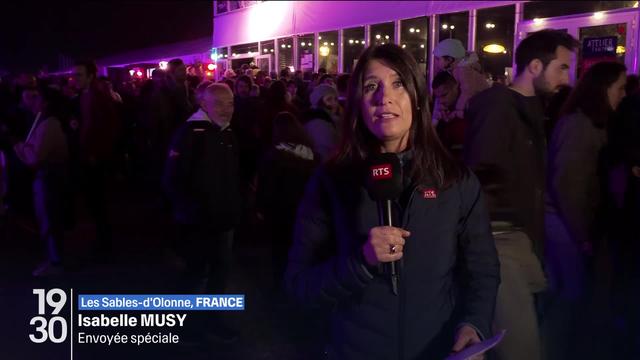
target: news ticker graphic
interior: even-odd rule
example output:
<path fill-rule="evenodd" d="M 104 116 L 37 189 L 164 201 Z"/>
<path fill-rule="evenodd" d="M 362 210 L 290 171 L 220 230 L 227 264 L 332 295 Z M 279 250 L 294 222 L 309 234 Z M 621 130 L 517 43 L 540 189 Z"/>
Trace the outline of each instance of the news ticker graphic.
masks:
<path fill-rule="evenodd" d="M 68 293 L 60 288 L 53 289 L 33 289 L 33 293 L 37 298 L 37 315 L 30 318 L 30 324 L 34 329 L 29 335 L 30 342 L 38 344 L 47 343 L 61 344 L 70 339 L 71 351 L 71 359 L 73 359 L 73 344 L 80 344 L 132 344 L 136 345 L 153 344 L 166 344 L 179 343 L 180 339 L 178 334 L 172 333 L 155 332 L 159 328 L 178 329 L 184 327 L 187 321 L 188 313 L 171 313 L 171 311 L 241 311 L 245 309 L 244 295 L 173 295 L 161 294 L 145 295 L 83 294 L 77 295 L 77 307 L 74 307 L 73 288 Z M 112 334 L 113 330 L 130 330 L 133 329 L 142 329 L 143 333 L 122 333 Z M 63 317 L 61 312 L 68 306 L 69 318 Z M 102 329 L 111 331 L 105 335 L 98 332 Z M 154 329 L 152 334 L 150 330 L 144 334 L 145 328 Z M 74 326 L 78 330 L 74 339 Z M 121 313 L 131 311 L 137 314 Z M 121 312 L 112 315 L 108 312 Z M 78 312 L 74 318 L 74 310 Z"/>

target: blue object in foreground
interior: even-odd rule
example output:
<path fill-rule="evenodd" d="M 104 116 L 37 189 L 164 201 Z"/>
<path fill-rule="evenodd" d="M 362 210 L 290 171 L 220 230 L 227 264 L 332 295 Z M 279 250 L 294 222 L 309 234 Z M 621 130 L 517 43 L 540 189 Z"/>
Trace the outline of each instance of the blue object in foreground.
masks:
<path fill-rule="evenodd" d="M 501 330 L 498 334 L 491 338 L 466 348 L 461 351 L 457 353 L 453 354 L 444 360 L 465 360 L 477 355 L 484 353 L 489 350 L 496 346 L 503 338 L 507 330 Z"/>

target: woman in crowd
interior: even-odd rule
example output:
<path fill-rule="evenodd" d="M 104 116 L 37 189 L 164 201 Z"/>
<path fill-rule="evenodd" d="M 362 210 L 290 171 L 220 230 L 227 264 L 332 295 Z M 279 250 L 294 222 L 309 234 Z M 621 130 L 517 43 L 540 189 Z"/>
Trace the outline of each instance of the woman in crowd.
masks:
<path fill-rule="evenodd" d="M 587 263 L 595 247 L 600 247 L 604 229 L 603 223 L 606 217 L 603 211 L 608 163 L 605 151 L 611 117 L 625 95 L 626 69 L 624 65 L 616 62 L 600 62 L 589 68 L 571 92 L 561 112 L 561 117 L 554 129 L 550 140 L 548 156 L 548 183 L 547 210 L 545 218 L 546 238 L 545 253 L 550 289 L 554 301 L 545 321 L 552 333 L 545 331 L 549 359 L 565 359 L 579 355 L 578 339 L 581 328 L 588 332 L 592 331 L 579 324 L 586 319 L 585 309 L 588 291 Z"/>
<path fill-rule="evenodd" d="M 36 118 L 29 133 L 24 140 L 15 144 L 14 149 L 18 158 L 33 170 L 35 174 L 33 185 L 34 208 L 41 238 L 46 245 L 48 259 L 32 272 L 34 276 L 52 275 L 58 273 L 62 270 L 62 246 L 66 209 L 65 202 L 69 196 L 67 191 L 69 157 L 66 137 L 62 129 L 60 117 L 62 113 L 61 105 L 63 100 L 62 95 L 55 90 L 48 88 L 43 88 L 39 93 L 36 106 L 37 110 Z"/>
<path fill-rule="evenodd" d="M 234 93 L 237 98 L 248 98 L 250 95 L 251 89 L 253 85 L 253 81 L 251 77 L 247 75 L 241 75 L 235 82 L 235 86 Z"/>
<path fill-rule="evenodd" d="M 335 158 L 318 170 L 310 180 L 299 208 L 285 277 L 288 292 L 301 303 L 311 306 L 325 306 L 332 309 L 330 343 L 327 351 L 329 359 L 442 359 L 452 352 L 457 352 L 491 335 L 491 324 L 499 280 L 499 265 L 480 184 L 474 176 L 452 159 L 439 141 L 432 126 L 428 107 L 426 82 L 416 61 L 395 44 L 367 48 L 359 58 L 350 83 L 345 117 L 343 142 Z M 368 196 L 364 185 L 369 171 L 368 159 L 381 153 L 393 153 L 402 163 L 402 195 L 392 203 L 396 226 L 379 226 L 377 204 Z M 396 262 L 399 276 L 396 289 L 388 273 L 381 264 Z"/>
<path fill-rule="evenodd" d="M 619 332 L 615 336 L 619 341 L 616 345 L 625 351 L 618 357 L 640 358 L 640 352 L 633 339 L 640 339 L 640 330 L 636 325 L 640 319 L 640 310 L 637 305 L 640 301 L 640 269 L 638 260 L 640 256 L 640 228 L 637 223 L 640 218 L 640 93 L 637 75 L 628 75 L 625 89 L 626 97 L 620 104 L 614 121 L 609 129 L 609 145 L 613 159 L 611 166 L 616 185 L 607 212 L 611 220 L 609 238 L 616 240 L 612 247 L 614 270 L 612 285 L 612 296 L 615 300 L 614 315 L 622 326 L 618 327 Z"/>
<path fill-rule="evenodd" d="M 291 95 L 288 93 L 286 81 L 280 80 L 272 83 L 269 89 L 266 105 L 266 113 L 260 127 L 260 135 L 262 142 L 262 147 L 267 148 L 271 145 L 272 135 L 271 136 L 272 127 L 272 123 L 276 116 L 281 112 L 288 112 L 292 114 L 297 118 L 299 114 L 298 110 L 292 103 Z"/>

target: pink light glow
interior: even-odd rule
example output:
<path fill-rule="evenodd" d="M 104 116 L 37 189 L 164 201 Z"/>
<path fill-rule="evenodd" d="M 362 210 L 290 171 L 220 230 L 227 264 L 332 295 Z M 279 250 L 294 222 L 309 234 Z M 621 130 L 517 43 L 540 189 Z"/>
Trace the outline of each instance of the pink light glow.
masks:
<path fill-rule="evenodd" d="M 249 12 L 249 15 L 244 18 L 248 20 L 245 23 L 247 31 L 246 34 L 255 41 L 262 40 L 266 34 L 277 33 L 280 28 L 284 25 L 283 22 L 291 15 L 294 4 L 290 1 L 268 1 L 244 10 Z"/>

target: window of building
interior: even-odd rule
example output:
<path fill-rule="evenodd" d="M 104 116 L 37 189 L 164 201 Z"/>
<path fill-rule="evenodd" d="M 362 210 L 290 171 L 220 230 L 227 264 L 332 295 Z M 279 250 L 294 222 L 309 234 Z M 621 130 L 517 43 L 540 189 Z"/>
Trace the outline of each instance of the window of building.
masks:
<path fill-rule="evenodd" d="M 315 38 L 314 34 L 307 34 L 298 36 L 298 65 L 296 70 L 301 70 L 305 73 L 312 73 L 314 70 L 314 53 L 315 49 L 314 42 Z"/>
<path fill-rule="evenodd" d="M 262 51 L 261 55 L 275 54 L 274 53 L 275 46 L 275 42 L 274 40 L 271 40 L 267 41 L 263 41 L 260 43 Z"/>
<path fill-rule="evenodd" d="M 359 57 L 366 45 L 365 38 L 365 31 L 364 26 L 361 27 L 351 28 L 343 30 L 343 50 L 344 54 L 343 59 L 343 73 L 352 73 Z"/>
<path fill-rule="evenodd" d="M 395 27 L 393 22 L 371 25 L 370 30 L 370 45 L 381 45 L 387 43 L 395 43 L 394 36 L 394 31 Z"/>
<path fill-rule="evenodd" d="M 325 32 L 319 33 L 318 40 L 319 45 L 317 50 L 318 52 L 318 56 L 319 68 L 325 68 L 329 74 L 338 74 L 338 51 L 339 47 L 338 40 L 338 31 L 331 31 L 329 32 Z"/>
<path fill-rule="evenodd" d="M 260 41 L 260 57 L 256 59 L 256 66 L 268 74 L 275 69 L 275 40 L 270 40 L 266 41 Z"/>
<path fill-rule="evenodd" d="M 508 70 L 512 65 L 515 18 L 515 5 L 506 6 L 493 8 L 479 9 L 477 13 L 476 36 L 476 52 L 479 56 L 480 62 L 484 70 L 491 74 L 493 80 L 503 79 Z"/>
<path fill-rule="evenodd" d="M 247 0 L 243 0 L 245 1 L 228 1 L 227 10 L 225 11 L 232 11 L 252 6 L 260 3 L 265 1 Z M 221 2 L 223 1 L 218 1 Z"/>
<path fill-rule="evenodd" d="M 211 53 L 217 58 L 215 59 L 212 58 L 212 60 L 221 60 L 228 58 L 228 51 L 227 53 L 228 48 L 226 47 L 221 47 L 214 49 L 215 50 Z"/>
<path fill-rule="evenodd" d="M 216 13 L 218 14 L 222 14 L 227 12 L 228 8 L 228 1 L 216 1 Z"/>
<path fill-rule="evenodd" d="M 425 74 L 427 74 L 427 70 L 429 47 L 428 37 L 429 31 L 429 18 L 425 16 L 401 21 L 400 27 L 401 31 L 400 46 L 413 56 Z"/>
<path fill-rule="evenodd" d="M 604 11 L 622 8 L 628 8 L 633 7 L 638 1 L 533 1 L 524 3 L 523 19 L 530 20 L 537 18 L 544 18 L 595 12 L 600 11 Z"/>
<path fill-rule="evenodd" d="M 238 9 L 242 7 L 242 5 L 243 1 L 229 1 L 229 11 L 237 10 Z"/>
<path fill-rule="evenodd" d="M 258 55 L 258 43 L 256 42 L 257 43 L 252 43 L 233 46 L 231 48 L 231 52 L 232 52 L 231 56 L 232 58 L 236 58 L 246 56 L 253 56 Z"/>
<path fill-rule="evenodd" d="M 245 64 L 254 64 L 254 57 L 258 55 L 258 42 L 252 43 L 233 46 L 231 48 L 231 54 L 228 59 L 232 61 L 228 67 L 235 71 Z"/>
<path fill-rule="evenodd" d="M 468 38 L 469 12 L 460 12 L 458 13 L 452 13 L 439 15 L 439 25 L 440 25 L 438 42 L 439 41 L 449 38 L 454 38 L 460 40 L 465 48 L 467 50 Z"/>
<path fill-rule="evenodd" d="M 290 37 L 278 39 L 277 44 L 279 53 L 279 57 L 277 61 L 278 66 L 277 67 L 278 72 L 284 68 L 292 67 L 294 66 L 293 55 L 293 38 Z"/>

